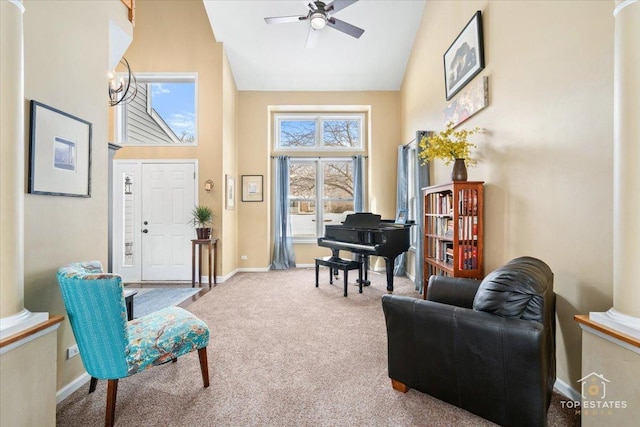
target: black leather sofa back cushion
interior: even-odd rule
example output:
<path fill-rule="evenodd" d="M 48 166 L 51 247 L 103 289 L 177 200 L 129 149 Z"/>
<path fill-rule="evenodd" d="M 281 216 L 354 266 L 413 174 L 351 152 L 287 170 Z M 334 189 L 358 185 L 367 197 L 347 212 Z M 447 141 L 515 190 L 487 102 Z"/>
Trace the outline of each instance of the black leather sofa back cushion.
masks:
<path fill-rule="evenodd" d="M 513 318 L 542 322 L 544 314 L 544 296 L 546 292 L 551 291 L 548 287 L 552 282 L 553 275 L 548 265 L 537 259 L 529 257 L 521 257 L 512 260 L 486 276 L 481 282 L 473 302 L 473 310 L 488 312 L 502 317 Z"/>

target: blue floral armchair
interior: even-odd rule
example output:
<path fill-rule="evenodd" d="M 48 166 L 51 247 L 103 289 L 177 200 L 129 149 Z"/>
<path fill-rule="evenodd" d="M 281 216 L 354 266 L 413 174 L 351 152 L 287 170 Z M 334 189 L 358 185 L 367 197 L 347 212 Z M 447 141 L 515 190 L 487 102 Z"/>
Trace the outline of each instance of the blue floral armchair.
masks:
<path fill-rule="evenodd" d="M 204 387 L 209 387 L 209 379 L 206 347 L 209 341 L 209 328 L 204 322 L 186 310 L 176 307 L 169 307 L 128 322 L 120 275 L 104 273 L 99 261 L 68 264 L 58 269 L 57 277 L 68 316 L 85 369 L 94 378 L 108 380 L 105 426 L 113 426 L 118 380 L 142 371 L 150 367 L 172 361 L 194 350 L 198 351 Z"/>

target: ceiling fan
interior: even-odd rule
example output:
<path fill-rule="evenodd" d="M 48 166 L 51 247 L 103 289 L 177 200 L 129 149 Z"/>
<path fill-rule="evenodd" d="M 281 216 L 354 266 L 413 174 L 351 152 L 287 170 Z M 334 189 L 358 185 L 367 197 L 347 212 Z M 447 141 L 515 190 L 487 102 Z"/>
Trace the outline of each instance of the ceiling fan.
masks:
<path fill-rule="evenodd" d="M 306 15 L 296 16 L 268 17 L 264 18 L 267 24 L 276 24 L 303 21 L 307 20 L 311 23 L 306 43 L 306 48 L 311 48 L 315 47 L 319 33 L 326 25 L 358 39 L 364 33 L 363 29 L 333 17 L 333 14 L 353 4 L 359 0 L 335 0 L 328 4 L 321 1 L 314 1 L 307 4 L 309 11 Z"/>

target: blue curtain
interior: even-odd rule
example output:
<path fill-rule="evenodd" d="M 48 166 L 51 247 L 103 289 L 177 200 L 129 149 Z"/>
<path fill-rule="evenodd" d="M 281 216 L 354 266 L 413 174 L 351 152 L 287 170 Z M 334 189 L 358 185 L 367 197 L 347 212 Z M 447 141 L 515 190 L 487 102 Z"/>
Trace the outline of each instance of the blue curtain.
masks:
<path fill-rule="evenodd" d="M 275 188 L 275 223 L 274 248 L 271 269 L 278 270 L 292 268 L 296 267 L 291 234 L 291 222 L 289 214 L 289 170 L 290 160 L 288 156 L 278 156 L 275 160 L 275 172 L 276 177 Z"/>
<path fill-rule="evenodd" d="M 407 210 L 408 204 L 408 146 L 398 146 L 398 153 L 397 178 L 397 195 L 396 212 L 401 209 Z M 396 258 L 394 266 L 394 275 L 398 276 L 402 276 L 406 274 L 405 264 L 406 254 L 404 253 Z"/>
<path fill-rule="evenodd" d="M 354 196 L 354 212 L 363 212 L 364 208 L 364 158 L 362 155 L 352 156 L 353 164 L 353 174 Z"/>
<path fill-rule="evenodd" d="M 416 225 L 418 232 L 418 240 L 416 245 L 415 288 L 421 294 L 423 290 L 424 274 L 423 268 L 424 266 L 423 259 L 423 247 L 422 236 L 424 236 L 424 208 L 422 188 L 426 187 L 430 185 L 429 174 L 429 168 L 428 163 L 421 165 L 421 159 L 416 156 L 416 167 L 417 175 L 412 178 L 416 180 L 417 198 Z M 418 144 L 423 136 L 427 136 L 433 132 L 421 131 L 416 131 L 416 144 Z"/>

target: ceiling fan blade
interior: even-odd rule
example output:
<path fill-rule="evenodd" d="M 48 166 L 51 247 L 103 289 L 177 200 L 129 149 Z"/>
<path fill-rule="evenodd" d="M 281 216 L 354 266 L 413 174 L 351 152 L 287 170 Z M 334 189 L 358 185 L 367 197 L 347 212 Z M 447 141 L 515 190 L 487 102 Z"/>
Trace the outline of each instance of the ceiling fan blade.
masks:
<path fill-rule="evenodd" d="M 265 22 L 268 24 L 274 24 L 285 23 L 302 21 L 307 19 L 307 16 L 284 16 L 280 17 L 268 17 L 264 18 Z"/>
<path fill-rule="evenodd" d="M 318 9 L 314 1 L 307 3 L 307 7 L 308 7 L 312 10 L 316 10 Z"/>
<path fill-rule="evenodd" d="M 332 17 L 327 20 L 327 25 L 331 27 L 349 35 L 353 37 L 358 38 L 364 33 L 364 30 L 351 24 L 345 22 Z"/>
<path fill-rule="evenodd" d="M 320 30 L 316 30 L 312 27 L 310 26 L 308 35 L 305 47 L 311 49 L 311 48 L 315 48 L 317 43 L 318 37 L 319 39 Z"/>
<path fill-rule="evenodd" d="M 358 1 L 359 0 L 335 0 L 327 5 L 326 6 L 324 10 L 329 11 L 334 13 L 343 9 L 349 6 Z"/>

